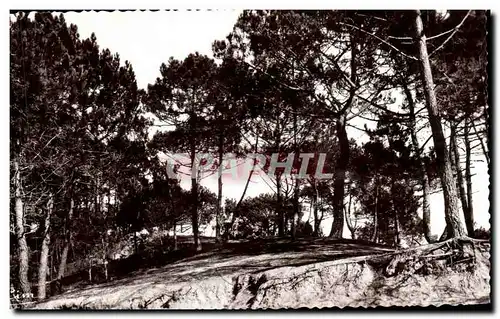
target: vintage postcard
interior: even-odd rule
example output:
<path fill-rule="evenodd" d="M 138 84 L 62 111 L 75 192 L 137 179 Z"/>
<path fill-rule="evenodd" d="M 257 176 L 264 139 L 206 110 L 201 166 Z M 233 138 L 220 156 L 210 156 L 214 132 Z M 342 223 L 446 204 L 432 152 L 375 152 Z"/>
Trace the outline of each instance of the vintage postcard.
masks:
<path fill-rule="evenodd" d="M 177 10 L 71 11 L 10 11 L 10 305 L 17 310 L 54 309 L 273 309 L 464 305 L 490 305 L 490 104 L 488 94 L 488 28 L 491 12 L 482 10 Z"/>

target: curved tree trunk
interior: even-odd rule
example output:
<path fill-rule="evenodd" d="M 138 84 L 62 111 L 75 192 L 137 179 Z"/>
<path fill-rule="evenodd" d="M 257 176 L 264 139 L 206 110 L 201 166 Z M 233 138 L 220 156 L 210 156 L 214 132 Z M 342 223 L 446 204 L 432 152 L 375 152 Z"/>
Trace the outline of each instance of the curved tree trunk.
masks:
<path fill-rule="evenodd" d="M 21 184 L 21 176 L 18 159 L 14 159 L 15 189 L 15 204 L 16 226 L 16 233 L 18 248 L 19 273 L 18 273 L 21 292 L 22 292 L 23 300 L 27 301 L 31 300 L 31 289 L 28 277 L 29 265 L 29 251 L 26 239 L 24 223 L 25 218 L 24 215 L 24 205 L 22 197 Z"/>
<path fill-rule="evenodd" d="M 252 169 L 251 169 L 248 177 L 242 194 L 232 213 L 231 221 L 230 224 L 225 227 L 226 229 L 225 234 L 226 239 L 228 239 L 229 232 L 231 231 L 233 224 L 234 226 L 235 221 L 238 216 L 238 212 L 242 202 L 243 202 L 245 196 L 252 176 L 255 170 L 255 167 L 257 163 L 257 159 L 253 159 Z M 257 151 L 258 147 L 258 143 L 259 139 L 257 134 L 256 136 L 256 140 L 254 148 L 254 155 Z"/>
<path fill-rule="evenodd" d="M 444 196 L 445 212 L 445 218 L 449 237 L 461 236 L 465 236 L 465 230 L 460 220 L 459 214 L 457 193 L 447 149 L 446 142 L 443 131 L 439 114 L 432 75 L 431 67 L 427 50 L 426 36 L 423 33 L 423 25 L 419 10 L 415 10 L 414 30 L 419 56 L 421 78 L 423 83 L 426 100 L 426 105 L 429 117 L 429 122 L 431 127 L 439 173 Z"/>
<path fill-rule="evenodd" d="M 38 272 L 38 292 L 37 296 L 40 301 L 46 298 L 46 287 L 48 267 L 49 246 L 50 242 L 50 224 L 53 207 L 53 195 L 50 193 L 47 205 L 47 211 L 45 220 L 44 225 L 44 232 L 41 250 L 40 257 L 40 262 Z"/>

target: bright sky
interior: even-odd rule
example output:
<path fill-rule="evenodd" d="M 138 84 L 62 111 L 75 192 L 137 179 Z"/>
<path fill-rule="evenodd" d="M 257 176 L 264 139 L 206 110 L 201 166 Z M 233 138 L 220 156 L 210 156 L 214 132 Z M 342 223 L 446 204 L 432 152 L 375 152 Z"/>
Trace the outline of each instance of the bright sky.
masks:
<path fill-rule="evenodd" d="M 108 48 L 113 52 L 118 52 L 122 61 L 127 60 L 131 62 L 136 74 L 138 86 L 145 89 L 149 83 L 153 83 L 160 75 L 159 70 L 161 63 L 166 63 L 171 56 L 178 59 L 183 59 L 190 53 L 197 51 L 203 54 L 212 55 L 212 42 L 217 39 L 223 39 L 231 31 L 240 11 L 231 10 L 209 11 L 174 11 L 142 12 L 138 11 L 118 12 L 86 12 L 78 13 L 74 12 L 64 13 L 66 21 L 77 25 L 81 37 L 86 38 L 94 32 L 101 49 Z"/>
<path fill-rule="evenodd" d="M 135 71 L 139 87 L 146 89 L 148 83 L 153 83 L 159 75 L 159 67 L 162 62 L 167 62 L 170 56 L 181 60 L 195 51 L 212 56 L 211 46 L 214 40 L 224 38 L 231 30 L 238 16 L 241 11 L 225 10 L 218 11 L 204 11 L 116 12 L 100 12 L 66 13 L 65 17 L 68 23 L 77 24 L 81 38 L 88 38 L 93 31 L 101 48 L 108 48 L 113 52 L 119 52 L 122 61 L 129 60 L 132 64 Z M 473 172 L 473 186 L 475 190 L 473 197 L 476 223 L 482 227 L 489 228 L 489 206 L 488 195 L 489 177 L 485 163 L 475 162 Z M 444 207 L 442 194 L 436 194 L 431 196 L 432 222 L 432 231 L 439 235 L 444 227 Z M 239 199 L 242 193 L 246 179 L 235 180 L 230 177 L 224 179 L 223 196 Z M 270 192 L 270 187 L 258 177 L 252 179 L 246 196 L 255 196 L 263 192 Z M 216 193 L 217 187 L 216 176 L 204 180 L 202 184 Z M 350 129 L 347 134 L 352 138 L 361 139 L 362 135 L 356 129 Z M 328 234 L 331 226 L 331 218 L 323 222 L 324 233 Z M 182 185 L 188 187 L 189 181 L 185 180 Z M 308 212 L 304 215 L 307 219 Z M 347 228 L 344 234 L 348 234 Z M 363 123 L 359 122 L 361 128 Z"/>

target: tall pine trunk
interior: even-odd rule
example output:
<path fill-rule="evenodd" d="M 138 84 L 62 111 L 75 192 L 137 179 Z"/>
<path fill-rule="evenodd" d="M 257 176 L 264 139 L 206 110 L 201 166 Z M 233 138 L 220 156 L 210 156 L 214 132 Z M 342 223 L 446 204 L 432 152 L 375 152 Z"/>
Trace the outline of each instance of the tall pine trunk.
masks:
<path fill-rule="evenodd" d="M 350 155 L 350 148 L 346 128 L 347 116 L 351 109 L 357 88 L 355 85 L 357 84 L 357 45 L 356 40 L 353 34 L 350 34 L 350 41 L 351 56 L 350 65 L 350 78 L 351 86 L 348 99 L 347 100 L 340 111 L 340 115 L 336 122 L 336 130 L 340 151 L 335 167 L 334 188 L 334 192 L 332 204 L 333 208 L 333 219 L 331 231 L 329 237 L 338 238 L 342 238 L 344 225 L 344 195 L 345 177 Z"/>
<path fill-rule="evenodd" d="M 278 218 L 278 237 L 284 237 L 285 235 L 285 223 L 286 223 L 282 205 L 281 183 L 281 174 L 280 176 L 277 172 L 276 177 L 277 196 L 276 207 L 276 214 Z"/>
<path fill-rule="evenodd" d="M 277 200 L 276 205 L 276 213 L 278 220 L 278 237 L 285 237 L 285 229 L 286 225 L 285 216 L 282 203 L 281 184 L 281 175 L 279 171 L 275 170 Z M 280 119 L 278 115 L 276 125 L 274 132 L 275 139 L 274 143 L 274 149 L 278 154 L 278 159 L 279 161 L 280 147 L 281 143 L 280 128 Z"/>
<path fill-rule="evenodd" d="M 429 117 L 429 122 L 431 127 L 435 150 L 439 174 L 443 191 L 445 210 L 445 216 L 448 237 L 465 236 L 465 231 L 459 217 L 458 201 L 456 187 L 453 176 L 451 164 L 448 156 L 448 152 L 439 114 L 432 75 L 431 67 L 427 50 L 426 36 L 423 33 L 423 25 L 419 10 L 415 10 L 414 28 L 419 56 L 421 78 L 423 83 L 426 100 L 426 105 Z"/>
<path fill-rule="evenodd" d="M 378 175 L 375 180 L 376 186 L 375 184 L 376 189 L 375 194 L 375 203 L 374 212 L 373 231 L 371 241 L 376 243 L 377 242 L 378 234 L 378 202 L 379 188 Z"/>
<path fill-rule="evenodd" d="M 49 197 L 47 204 L 47 209 L 46 216 L 44 224 L 44 229 L 42 245 L 41 249 L 39 266 L 38 273 L 38 292 L 37 296 L 40 301 L 46 298 L 46 287 L 48 267 L 49 246 L 50 242 L 50 227 L 51 217 L 53 209 L 53 194 L 50 192 Z"/>
<path fill-rule="evenodd" d="M 191 176 L 191 180 L 192 210 L 192 225 L 194 244 L 196 251 L 201 251 L 202 249 L 201 242 L 199 237 L 198 214 L 198 189 L 197 176 L 198 172 L 197 171 Z M 194 143 L 191 143 L 191 153 L 190 155 L 193 168 L 193 170 L 198 168 L 195 167 L 196 156 L 196 152 Z"/>
<path fill-rule="evenodd" d="M 465 143 L 466 155 L 466 162 L 465 175 L 467 190 L 468 213 L 465 216 L 465 221 L 467 230 L 469 237 L 474 237 L 474 213 L 473 209 L 472 188 L 472 183 L 471 176 L 472 178 L 471 169 L 471 153 L 472 151 L 469 138 L 470 120 L 467 119 L 466 122 L 464 139 Z"/>
<path fill-rule="evenodd" d="M 394 246 L 396 247 L 400 247 L 401 242 L 400 233 L 400 226 L 398 210 L 397 210 L 394 199 L 396 195 L 396 190 L 394 181 L 391 181 L 391 203 L 394 216 L 393 215 L 394 221 Z"/>
<path fill-rule="evenodd" d="M 409 103 L 410 121 L 409 125 L 412 144 L 415 155 L 418 161 L 418 171 L 419 181 L 422 188 L 422 213 L 423 217 L 422 220 L 424 237 L 428 243 L 432 243 L 436 241 L 435 236 L 432 235 L 430 226 L 431 222 L 431 215 L 429 195 L 430 195 L 430 187 L 426 167 L 421 155 L 420 145 L 419 145 L 416 128 L 415 106 L 412 95 L 404 78 L 403 81 L 403 85 L 406 96 Z"/>
<path fill-rule="evenodd" d="M 481 148 L 484 156 L 486 160 L 487 165 L 489 166 L 490 164 L 490 160 L 489 153 L 483 141 L 483 140 L 478 132 L 476 127 L 474 121 L 470 121 L 470 125 L 471 125 L 480 143 Z"/>
<path fill-rule="evenodd" d="M 289 219 L 288 214 L 283 215 L 285 216 L 284 219 L 284 233 L 287 234 L 289 233 L 288 230 Z"/>
<path fill-rule="evenodd" d="M 320 229 L 320 225 L 321 221 L 318 214 L 319 206 L 319 192 L 317 186 L 317 182 L 315 179 L 311 179 L 311 184 L 313 192 L 311 199 L 311 203 L 313 210 L 314 222 L 313 237 L 318 237 L 320 233 L 319 231 Z"/>
<path fill-rule="evenodd" d="M 320 224 L 321 220 L 320 220 L 318 215 L 319 201 L 319 195 L 318 190 L 316 185 L 316 181 L 314 181 L 313 188 L 314 188 L 313 201 L 313 205 L 314 225 L 313 237 L 318 237 L 320 233 L 319 231 L 320 227 Z"/>
<path fill-rule="evenodd" d="M 219 136 L 219 140 L 218 169 L 218 193 L 217 200 L 216 217 L 215 234 L 216 242 L 220 242 L 220 221 L 222 209 L 222 189 L 223 185 L 222 180 L 222 173 L 223 165 L 222 167 L 223 153 L 223 138 L 222 133 L 221 132 Z"/>
<path fill-rule="evenodd" d="M 170 213 L 173 214 L 174 214 L 174 200 L 173 202 L 172 188 L 171 190 L 172 185 L 170 184 L 170 180 L 167 176 L 168 191 L 167 196 L 168 194 L 168 198 Z M 177 223 L 175 215 L 174 215 L 173 222 L 173 237 L 174 245 L 173 250 L 177 250 L 177 240 L 176 231 Z M 167 218 L 170 216 L 166 215 Z"/>
<path fill-rule="evenodd" d="M 457 140 L 456 133 L 457 135 L 456 128 L 456 124 L 452 123 L 451 127 L 450 142 L 450 153 L 452 166 L 454 167 L 456 174 L 456 178 L 458 193 L 462 205 L 462 209 L 467 225 L 467 217 L 469 214 L 469 205 L 467 200 L 467 196 L 464 185 L 464 180 L 462 172 L 462 168 L 460 162 L 460 157 Z"/>
<path fill-rule="evenodd" d="M 138 243 L 137 236 L 137 232 L 134 228 L 133 238 L 134 248 L 134 254 L 137 255 L 138 253 Z"/>
<path fill-rule="evenodd" d="M 429 193 L 430 195 L 430 188 L 429 181 L 427 173 L 424 162 L 420 160 L 420 176 L 423 195 L 422 193 L 422 207 L 423 221 L 422 219 L 424 236 L 428 243 L 434 243 L 436 240 L 436 236 L 433 236 L 431 232 L 431 215 Z"/>
<path fill-rule="evenodd" d="M 332 203 L 333 209 L 333 219 L 331 231 L 328 237 L 337 238 L 342 238 L 344 223 L 344 197 L 345 177 L 349 159 L 349 143 L 346 130 L 346 114 L 342 114 L 337 121 L 336 128 L 338 141 L 340 148 L 340 153 L 336 162 L 334 180 L 334 191 Z"/>
<path fill-rule="evenodd" d="M 295 179 L 293 194 L 293 215 L 291 228 L 292 238 L 294 239 L 296 238 L 296 234 L 299 215 L 299 181 L 300 183 L 299 177 Z M 293 131 L 294 149 L 296 159 L 299 155 L 299 147 L 297 141 L 297 115 L 294 103 L 293 124 Z"/>
<path fill-rule="evenodd" d="M 293 215 L 291 229 L 292 234 L 292 238 L 296 238 L 297 226 L 299 222 L 299 178 L 295 179 L 294 189 L 293 204 Z"/>
<path fill-rule="evenodd" d="M 67 217 L 66 218 L 66 231 L 64 244 L 63 251 L 62 251 L 59 265 L 58 270 L 57 279 L 60 279 L 64 277 L 65 272 L 67 263 L 67 259 L 70 245 L 71 245 L 72 236 L 71 235 L 71 225 L 74 207 L 74 200 L 72 197 L 70 200 L 70 206 Z"/>
<path fill-rule="evenodd" d="M 174 245 L 173 249 L 175 252 L 178 248 L 177 233 L 176 231 L 177 225 L 177 224 L 175 220 L 174 219 L 173 228 L 173 237 Z"/>
<path fill-rule="evenodd" d="M 395 236 L 395 247 L 400 247 L 401 243 L 401 233 L 399 217 L 397 210 L 395 210 L 394 213 L 394 218 Z"/>
<path fill-rule="evenodd" d="M 355 234 L 356 230 L 352 222 L 351 216 L 351 210 L 352 196 L 350 192 L 350 185 L 348 185 L 348 190 L 349 198 L 348 205 L 345 211 L 345 217 L 347 226 L 351 234 L 351 238 L 354 240 L 356 239 Z"/>
<path fill-rule="evenodd" d="M 31 298 L 31 289 L 28 277 L 29 265 L 29 252 L 26 239 L 24 223 L 25 223 L 24 210 L 24 206 L 21 187 L 22 187 L 21 180 L 21 175 L 18 158 L 14 158 L 14 162 L 15 186 L 15 205 L 16 227 L 16 233 L 18 248 L 18 253 L 19 271 L 18 276 L 21 291 L 23 296 L 23 300 L 29 301 Z"/>

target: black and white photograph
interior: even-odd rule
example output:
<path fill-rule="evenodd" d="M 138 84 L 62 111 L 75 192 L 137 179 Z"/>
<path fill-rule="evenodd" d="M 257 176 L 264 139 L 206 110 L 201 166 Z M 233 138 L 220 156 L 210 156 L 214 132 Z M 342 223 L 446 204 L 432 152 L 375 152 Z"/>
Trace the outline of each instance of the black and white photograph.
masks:
<path fill-rule="evenodd" d="M 9 12 L 9 201 L 9 305 L 16 312 L 47 310 L 204 310 L 365 309 L 394 307 L 465 306 L 492 307 L 491 227 L 491 87 L 491 12 L 487 10 L 406 10 L 334 9 L 327 9 L 272 9 L 13 10 Z"/>

